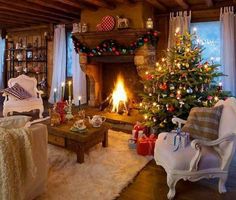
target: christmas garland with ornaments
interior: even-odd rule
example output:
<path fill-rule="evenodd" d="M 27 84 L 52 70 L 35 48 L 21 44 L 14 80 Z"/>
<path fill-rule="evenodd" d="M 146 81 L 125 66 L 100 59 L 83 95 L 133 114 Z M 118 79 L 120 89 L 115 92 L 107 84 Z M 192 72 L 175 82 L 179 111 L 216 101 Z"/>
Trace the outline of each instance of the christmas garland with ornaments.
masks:
<path fill-rule="evenodd" d="M 94 48 L 90 48 L 83 43 L 77 38 L 74 36 L 72 36 L 73 41 L 74 45 L 74 48 L 77 54 L 78 52 L 84 53 L 91 57 L 94 56 L 100 56 L 108 52 L 115 55 L 119 56 L 120 55 L 125 55 L 134 54 L 135 50 L 140 47 L 147 43 L 151 44 L 155 46 L 157 44 L 158 40 L 158 35 L 159 35 L 158 31 L 148 31 L 147 33 L 138 38 L 135 42 L 131 42 L 130 45 L 126 46 L 122 45 L 115 40 L 111 39 L 108 39 L 101 42 L 98 46 Z"/>

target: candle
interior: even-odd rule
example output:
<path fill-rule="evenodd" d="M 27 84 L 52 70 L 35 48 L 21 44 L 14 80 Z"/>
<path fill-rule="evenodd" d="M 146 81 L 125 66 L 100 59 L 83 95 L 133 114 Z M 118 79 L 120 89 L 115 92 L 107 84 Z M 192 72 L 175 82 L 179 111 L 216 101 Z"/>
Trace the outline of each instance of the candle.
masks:
<path fill-rule="evenodd" d="M 57 97 L 57 88 L 54 88 L 54 103 L 56 103 Z"/>
<path fill-rule="evenodd" d="M 64 92 L 65 86 L 65 82 L 62 82 L 61 85 L 62 91 L 61 96 L 61 100 L 64 101 Z"/>
<path fill-rule="evenodd" d="M 78 97 L 79 108 L 80 110 L 81 102 L 81 96 Z"/>
<path fill-rule="evenodd" d="M 69 95 L 69 100 L 71 97 L 71 92 L 72 94 L 71 89 L 71 84 L 72 84 L 70 80 L 68 83 L 68 87 L 69 93 L 68 91 Z"/>

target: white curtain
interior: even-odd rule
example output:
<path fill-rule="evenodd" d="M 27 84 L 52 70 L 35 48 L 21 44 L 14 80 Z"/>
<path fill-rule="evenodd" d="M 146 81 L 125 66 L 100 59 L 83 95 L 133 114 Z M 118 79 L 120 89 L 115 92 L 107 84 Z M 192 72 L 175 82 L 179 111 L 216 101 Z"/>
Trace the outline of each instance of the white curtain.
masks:
<path fill-rule="evenodd" d="M 81 104 L 87 103 L 86 85 L 86 77 L 83 71 L 81 70 L 79 60 L 79 54 L 76 53 L 74 49 L 72 52 L 72 71 L 73 89 L 73 96 L 75 105 L 77 105 L 79 104 L 79 100 L 78 98 L 80 95 L 81 99 Z"/>
<path fill-rule="evenodd" d="M 4 62 L 5 46 L 5 38 L 4 40 L 1 36 L 0 38 L 0 74 L 1 72 L 0 77 L 0 89 L 3 89 L 4 87 Z"/>
<path fill-rule="evenodd" d="M 180 34 L 182 34 L 186 32 L 189 32 L 191 17 L 191 10 L 188 14 L 188 11 L 181 11 L 174 13 L 175 12 L 170 13 L 169 26 L 169 31 L 168 44 L 168 48 L 170 48 L 174 45 L 175 41 L 175 35 L 177 28 Z"/>
<path fill-rule="evenodd" d="M 54 102 L 54 90 L 56 87 L 57 91 L 57 100 L 60 100 L 61 98 L 61 83 L 66 81 L 66 42 L 65 25 L 57 25 L 54 30 L 54 41 L 53 60 L 53 72 L 51 88 L 49 102 L 52 103 Z"/>
<path fill-rule="evenodd" d="M 222 45 L 222 49 L 221 62 L 223 69 L 223 73 L 228 76 L 223 77 L 223 89 L 227 91 L 231 91 L 232 95 L 236 96 L 236 74 L 235 45 L 235 35 L 236 33 L 235 28 L 236 28 L 235 24 L 236 22 L 234 12 L 234 8 L 232 7 L 225 7 L 221 9 L 220 19 L 221 25 Z"/>

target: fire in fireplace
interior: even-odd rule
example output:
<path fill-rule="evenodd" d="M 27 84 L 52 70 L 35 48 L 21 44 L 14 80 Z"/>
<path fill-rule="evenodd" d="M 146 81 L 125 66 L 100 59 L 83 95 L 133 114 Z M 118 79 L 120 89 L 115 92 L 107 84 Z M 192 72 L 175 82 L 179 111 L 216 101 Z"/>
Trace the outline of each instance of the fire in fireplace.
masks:
<path fill-rule="evenodd" d="M 117 80 L 116 85 L 115 83 L 115 88 L 112 93 L 111 99 L 112 109 L 111 111 L 113 112 L 117 112 L 119 113 L 122 109 L 122 112 L 127 112 L 128 114 L 127 103 L 128 99 L 127 97 L 127 93 L 125 89 L 123 77 L 119 74 Z"/>

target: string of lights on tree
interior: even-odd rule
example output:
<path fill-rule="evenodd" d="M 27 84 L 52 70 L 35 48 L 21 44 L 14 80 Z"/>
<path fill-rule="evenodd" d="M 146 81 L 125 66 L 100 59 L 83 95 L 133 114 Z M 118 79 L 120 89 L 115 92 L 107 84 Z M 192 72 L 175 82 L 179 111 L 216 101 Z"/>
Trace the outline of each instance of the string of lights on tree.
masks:
<path fill-rule="evenodd" d="M 126 46 L 122 45 L 115 40 L 111 39 L 109 39 L 102 41 L 99 45 L 94 48 L 90 48 L 83 43 L 77 38 L 74 36 L 72 36 L 73 41 L 75 50 L 77 53 L 82 52 L 80 53 L 85 53 L 89 56 L 100 56 L 104 54 L 105 53 L 109 52 L 118 56 L 123 55 L 134 54 L 135 50 L 140 47 L 144 45 L 145 43 L 149 43 L 153 45 L 156 45 L 158 41 L 158 31 L 148 31 L 147 33 L 138 38 L 135 42 L 131 42 L 130 45 Z"/>
<path fill-rule="evenodd" d="M 161 61 L 156 63 L 155 69 L 146 72 L 146 76 L 144 82 L 144 91 L 140 94 L 142 98 L 142 103 L 140 103 L 140 109 L 144 116 L 147 126 L 154 127 L 160 131 L 168 131 L 173 129 L 173 124 L 171 121 L 174 115 L 186 119 L 192 107 L 201 106 L 212 106 L 220 99 L 224 98 L 229 94 L 222 90 L 222 84 L 215 82 L 216 78 L 224 75 L 218 71 L 219 65 L 212 63 L 202 61 L 201 55 L 203 51 L 203 47 L 195 41 L 196 39 L 196 34 L 192 35 L 188 33 L 181 35 L 177 30 L 176 34 L 175 43 L 173 47 L 167 50 L 166 56 L 161 59 Z"/>

